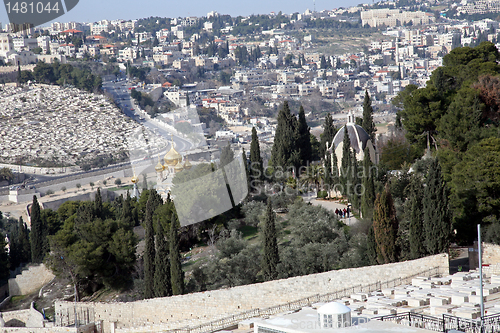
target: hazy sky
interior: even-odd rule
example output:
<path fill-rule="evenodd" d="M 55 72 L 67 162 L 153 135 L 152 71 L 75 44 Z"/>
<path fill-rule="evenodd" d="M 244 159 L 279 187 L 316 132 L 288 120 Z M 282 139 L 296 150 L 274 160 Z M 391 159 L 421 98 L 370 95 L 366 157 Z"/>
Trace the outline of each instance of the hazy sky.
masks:
<path fill-rule="evenodd" d="M 76 7 L 68 13 L 60 17 L 55 21 L 66 22 L 72 21 L 85 22 L 92 22 L 104 19 L 135 19 L 153 16 L 168 17 L 204 16 L 211 11 L 216 11 L 222 14 L 229 14 L 233 16 L 256 14 L 266 14 L 272 12 L 292 13 L 297 12 L 302 13 L 308 8 L 312 10 L 314 6 L 313 0 L 261 0 L 245 1 L 215 0 L 211 1 L 203 0 L 182 0 L 178 1 L 166 0 L 84 0 L 80 0 Z M 316 0 L 316 11 L 341 7 L 347 7 L 372 1 L 366 0 Z M 4 27 L 8 20 L 5 6 L 1 6 L 0 13 L 0 21 Z M 36 2 L 36 0 L 4 0 L 12 2 L 17 1 Z"/>

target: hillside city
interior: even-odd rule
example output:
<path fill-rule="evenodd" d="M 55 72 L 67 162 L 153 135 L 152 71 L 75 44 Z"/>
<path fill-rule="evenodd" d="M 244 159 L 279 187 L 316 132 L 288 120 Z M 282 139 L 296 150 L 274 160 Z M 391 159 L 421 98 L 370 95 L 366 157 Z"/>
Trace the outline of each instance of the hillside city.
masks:
<path fill-rule="evenodd" d="M 237 16 L 212 11 L 201 17 L 151 17 L 128 20 L 103 18 L 95 22 L 54 22 L 39 26 L 0 23 L 0 233 L 0 316 L 0 328 L 10 332 L 318 333 L 333 329 L 341 333 L 361 329 L 371 332 L 494 332 L 500 329 L 500 169 L 500 0 L 396 0 L 329 9 L 290 13 L 277 12 Z"/>

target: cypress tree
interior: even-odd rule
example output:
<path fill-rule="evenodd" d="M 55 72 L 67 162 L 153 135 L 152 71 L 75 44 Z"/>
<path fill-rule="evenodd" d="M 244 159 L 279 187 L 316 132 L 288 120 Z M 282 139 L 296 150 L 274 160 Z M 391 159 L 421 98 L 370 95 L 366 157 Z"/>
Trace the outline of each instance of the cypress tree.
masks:
<path fill-rule="evenodd" d="M 305 112 L 303 106 L 301 105 L 299 110 L 297 132 L 297 137 L 296 146 L 299 150 L 300 160 L 300 166 L 307 166 L 308 162 L 312 160 L 312 148 L 310 138 L 310 129 L 307 123 L 305 116 Z"/>
<path fill-rule="evenodd" d="M 20 83 L 21 83 L 21 72 L 20 61 L 17 62 L 18 67 L 17 78 L 17 82 Z"/>
<path fill-rule="evenodd" d="M 367 133 L 370 137 L 372 141 L 374 144 L 376 128 L 373 119 L 373 109 L 371 104 L 371 100 L 367 90 L 366 89 L 363 105 L 363 117 L 362 126 L 363 128 Z"/>
<path fill-rule="evenodd" d="M 405 204 L 405 215 L 409 221 L 409 243 L 410 259 L 416 259 L 425 255 L 426 253 L 424 245 L 425 236 L 423 223 L 422 206 L 422 198 L 423 194 L 421 181 L 415 176 L 412 179 L 408 187 L 408 198 Z"/>
<path fill-rule="evenodd" d="M 20 253 L 19 258 L 21 263 L 26 263 L 30 261 L 31 257 L 31 246 L 30 242 L 29 231 L 26 224 L 24 222 L 22 217 L 19 218 L 18 242 Z"/>
<path fill-rule="evenodd" d="M 247 185 L 248 193 L 252 192 L 251 191 L 251 184 L 252 186 L 251 180 L 249 167 L 249 163 L 247 158 L 246 155 L 245 149 L 243 147 L 242 152 L 242 159 L 245 169 L 245 173 L 247 181 Z"/>
<path fill-rule="evenodd" d="M 364 154 L 363 165 L 363 179 L 362 177 L 363 190 L 361 198 L 361 210 L 363 218 L 371 218 L 373 211 L 374 204 L 375 198 L 375 193 L 374 176 L 371 169 L 372 165 L 368 148 L 365 148 Z"/>
<path fill-rule="evenodd" d="M 441 173 L 441 168 L 437 159 L 430 164 L 426 178 L 426 185 L 422 202 L 423 206 L 423 219 L 425 238 L 425 246 L 429 254 L 435 254 L 447 252 L 451 237 L 451 220 L 448 203 L 448 194 Z"/>
<path fill-rule="evenodd" d="M 232 191 L 229 185 L 228 177 L 224 168 L 224 166 L 228 165 L 230 163 L 234 160 L 234 153 L 231 148 L 230 143 L 229 141 L 226 146 L 226 147 L 223 148 L 221 153 L 219 166 L 222 171 L 224 179 L 227 189 L 231 203 L 233 207 L 235 206 L 234 197 L 233 199 Z"/>
<path fill-rule="evenodd" d="M 135 222 L 132 215 L 131 203 L 131 199 L 129 194 L 127 192 L 127 198 L 123 200 L 123 205 L 121 213 L 121 223 L 128 228 L 133 228 L 135 224 Z"/>
<path fill-rule="evenodd" d="M 145 232 L 145 249 L 143 257 L 144 263 L 144 298 L 146 299 L 154 297 L 154 281 L 155 267 L 154 265 L 155 255 L 154 228 L 153 227 L 153 215 L 156 207 L 155 202 L 156 200 L 154 195 L 155 191 L 151 191 L 150 195 L 146 204 L 146 208 L 144 224 Z"/>
<path fill-rule="evenodd" d="M 10 273 L 9 270 L 9 256 L 6 250 L 6 245 L 7 245 L 5 240 L 4 237 L 0 237 L 0 279 L 3 280 L 9 278 Z"/>
<path fill-rule="evenodd" d="M 252 127 L 252 138 L 250 150 L 250 170 L 252 181 L 252 185 L 259 181 L 263 179 L 263 162 L 260 151 L 260 146 L 257 134 L 255 127 Z"/>
<path fill-rule="evenodd" d="M 11 233 L 9 236 L 9 267 L 13 270 L 17 267 L 18 267 L 21 262 L 20 258 L 21 254 L 20 252 L 21 252 L 20 246 L 18 241 L 19 239 L 18 234 L 19 236 L 19 228 L 15 233 Z"/>
<path fill-rule="evenodd" d="M 300 169 L 301 165 L 300 150 L 298 146 L 297 147 L 298 137 L 298 121 L 296 116 L 295 115 L 291 115 L 290 121 L 291 125 L 291 128 L 293 132 L 292 135 L 291 144 L 290 143 L 291 148 L 291 152 L 287 165 L 295 168 L 295 173 L 298 177 L 298 174 L 297 174 Z"/>
<path fill-rule="evenodd" d="M 360 191 L 360 180 L 358 174 L 358 163 L 354 149 L 351 150 L 351 155 L 350 159 L 351 163 L 351 171 L 349 172 L 350 194 L 349 193 L 351 204 L 352 202 L 352 208 L 354 212 L 354 209 L 360 210 Z"/>
<path fill-rule="evenodd" d="M 337 156 L 335 152 L 334 151 L 331 155 L 332 174 L 332 183 L 335 188 L 335 185 L 339 184 L 340 180 L 339 178 L 338 163 Z"/>
<path fill-rule="evenodd" d="M 34 194 L 31 210 L 31 231 L 30 235 L 31 249 L 31 261 L 34 263 L 41 263 L 44 257 L 44 241 L 43 237 L 44 233 L 40 211 L 40 207 L 37 200 L 37 198 Z"/>
<path fill-rule="evenodd" d="M 293 161 L 292 154 L 295 149 L 294 142 L 295 135 L 294 118 L 296 120 L 295 116 L 291 114 L 287 101 L 285 101 L 278 115 L 278 121 L 272 150 L 271 163 L 274 168 L 280 167 L 285 169 L 289 166 L 293 165 Z"/>
<path fill-rule="evenodd" d="M 222 168 L 232 162 L 234 158 L 234 153 L 231 148 L 230 142 L 228 142 L 226 146 L 222 149 L 220 159 L 220 168 Z"/>
<path fill-rule="evenodd" d="M 181 258 L 179 246 L 178 235 L 177 236 L 178 228 L 178 223 L 174 212 L 172 215 L 170 231 L 169 236 L 170 254 L 170 265 L 171 279 L 172 295 L 180 295 L 184 293 L 184 273 L 182 269 L 181 262 Z"/>
<path fill-rule="evenodd" d="M 329 198 L 330 194 L 330 193 L 334 184 L 332 174 L 332 162 L 331 164 L 332 159 L 331 154 L 327 153 L 326 157 L 325 158 L 324 169 L 323 178 L 323 182 L 326 188 L 328 195 Z"/>
<path fill-rule="evenodd" d="M 326 149 L 327 143 L 329 147 L 330 146 L 336 133 L 336 130 L 334 126 L 332 117 L 331 116 L 329 112 L 325 117 L 325 121 L 323 125 L 323 132 L 320 137 L 320 152 L 321 158 L 324 158 L 326 151 Z"/>
<path fill-rule="evenodd" d="M 147 190 L 148 188 L 147 178 L 146 174 L 143 174 L 143 190 Z"/>
<path fill-rule="evenodd" d="M 103 218 L 103 205 L 102 198 L 100 190 L 100 188 L 97 188 L 97 189 L 94 201 L 94 215 L 99 218 Z"/>
<path fill-rule="evenodd" d="M 169 256 L 168 243 L 165 238 L 165 235 L 162 224 L 158 219 L 157 224 L 156 247 L 155 260 L 154 283 L 154 293 L 155 297 L 163 297 L 172 295 L 171 281 L 170 272 L 170 263 Z"/>
<path fill-rule="evenodd" d="M 321 55 L 320 60 L 320 68 L 322 69 L 326 69 L 327 67 L 327 63 L 324 55 Z"/>
<path fill-rule="evenodd" d="M 275 217 L 272 208 L 271 200 L 268 199 L 267 209 L 266 216 L 263 233 L 264 239 L 264 249 L 262 267 L 264 278 L 266 281 L 273 280 L 277 278 L 277 267 L 279 260 L 279 256 L 275 223 Z"/>
<path fill-rule="evenodd" d="M 377 263 L 377 244 L 375 238 L 374 229 L 372 224 L 368 232 L 367 239 L 367 254 L 368 264 L 371 265 L 376 265 Z"/>
<path fill-rule="evenodd" d="M 348 191 L 347 187 L 349 178 L 349 173 L 351 165 L 350 140 L 347 128 L 347 126 L 344 126 L 344 134 L 342 152 L 342 158 L 340 172 L 340 182 L 342 186 L 343 195 L 347 195 Z"/>
<path fill-rule="evenodd" d="M 373 221 L 373 227 L 375 239 L 377 246 L 377 261 L 381 264 L 395 262 L 398 258 L 398 254 L 396 244 L 396 240 L 398 228 L 398 223 L 395 209 L 391 194 L 387 185 L 383 192 L 377 195 L 374 206 Z"/>

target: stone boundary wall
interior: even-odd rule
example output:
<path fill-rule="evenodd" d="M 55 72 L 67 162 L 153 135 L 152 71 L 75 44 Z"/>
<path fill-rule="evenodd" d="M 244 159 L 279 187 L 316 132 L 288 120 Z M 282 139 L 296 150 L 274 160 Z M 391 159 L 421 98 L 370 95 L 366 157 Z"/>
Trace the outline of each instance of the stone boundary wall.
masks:
<path fill-rule="evenodd" d="M 30 313 L 30 309 L 24 309 L 26 310 L 21 310 L 2 312 L 1 314 L 4 321 L 6 323 L 13 319 L 16 319 L 24 323 L 26 323 L 28 319 Z"/>
<path fill-rule="evenodd" d="M 8 168 L 17 172 L 25 173 L 40 174 L 64 174 L 69 173 L 80 172 L 81 168 L 77 166 L 59 167 L 42 167 L 30 166 L 20 165 L 14 164 L 0 163 L 0 168 Z"/>
<path fill-rule="evenodd" d="M 2 327 L 1 330 L 2 333 L 61 333 L 72 332 L 76 333 L 77 331 L 74 327 L 55 327 L 39 328 L 17 327 Z M 89 333 L 94 331 L 92 330 L 87 330 L 83 331 L 79 329 L 77 333 Z"/>
<path fill-rule="evenodd" d="M 203 323 L 222 318 L 254 309 L 262 309 L 279 305 L 320 294 L 325 294 L 352 287 L 403 278 L 420 273 L 432 268 L 440 267 L 440 274 L 449 275 L 449 262 L 447 254 L 440 254 L 415 260 L 376 266 L 371 266 L 331 271 L 327 272 L 225 289 L 125 303 L 99 303 L 83 302 L 77 304 L 78 311 L 93 311 L 95 321 L 103 321 L 104 332 L 110 332 L 111 325 L 116 326 L 116 331 L 130 329 L 136 332 L 141 331 L 141 327 L 157 325 L 162 325 L 161 330 L 180 328 L 190 325 Z M 55 306 L 56 318 L 64 318 L 74 312 L 74 302 L 56 301 Z"/>
<path fill-rule="evenodd" d="M 17 74 L 18 68 L 16 65 L 10 65 L 12 66 L 0 66 L 0 73 L 7 73 L 16 72 Z M 36 65 L 34 64 L 29 64 L 27 65 L 21 65 L 21 71 L 24 70 L 33 71 L 34 67 L 36 67 Z"/>
<path fill-rule="evenodd" d="M 482 250 L 483 270 L 483 274 L 490 276 L 493 274 L 497 275 L 500 274 L 500 246 L 495 244 L 486 243 L 482 243 Z"/>
<path fill-rule="evenodd" d="M 33 308 L 33 302 L 29 309 L 13 311 L 1 312 L 2 319 L 7 323 L 12 320 L 16 320 L 25 323 L 26 327 L 0 327 L 0 332 L 5 333 L 62 333 L 66 332 L 83 333 L 92 333 L 96 332 L 96 325 L 92 323 L 75 328 L 74 326 L 70 327 L 56 327 L 52 326 L 52 323 L 44 321 L 42 314 Z"/>
<path fill-rule="evenodd" d="M 20 295 L 25 295 L 30 294 L 38 290 L 46 284 L 50 282 L 55 276 L 43 263 L 39 265 L 29 266 L 28 270 L 23 270 L 22 274 L 18 275 L 14 278 L 8 279 L 9 289 L 9 296 Z"/>

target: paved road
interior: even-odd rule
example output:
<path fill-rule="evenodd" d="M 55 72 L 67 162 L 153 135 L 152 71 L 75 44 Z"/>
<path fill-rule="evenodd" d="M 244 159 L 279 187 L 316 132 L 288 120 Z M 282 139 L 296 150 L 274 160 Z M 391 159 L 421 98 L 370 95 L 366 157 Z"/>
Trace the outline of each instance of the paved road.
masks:
<path fill-rule="evenodd" d="M 317 206 L 321 206 L 333 212 L 337 209 L 341 209 L 342 210 L 348 206 L 335 201 L 320 200 L 316 199 L 315 195 L 314 194 L 313 196 L 311 192 L 310 195 L 303 195 L 302 197 L 305 202 L 309 202 L 313 205 Z M 359 221 L 354 217 L 353 217 L 351 213 L 350 218 L 342 218 L 341 221 L 343 222 L 347 225 L 352 225 Z"/>
<path fill-rule="evenodd" d="M 103 90 L 111 94 L 124 114 L 148 128 L 155 131 L 157 133 L 170 141 L 171 136 L 172 134 L 163 128 L 157 126 L 151 122 L 145 119 L 141 120 L 139 115 L 137 115 L 132 106 L 133 104 L 130 96 L 129 89 L 131 86 L 127 81 L 123 80 L 118 82 L 106 81 L 103 82 Z M 178 136 L 173 135 L 173 139 L 175 144 L 175 149 L 180 152 L 189 150 L 192 146 L 190 142 Z M 170 148 L 170 144 L 168 148 Z"/>

